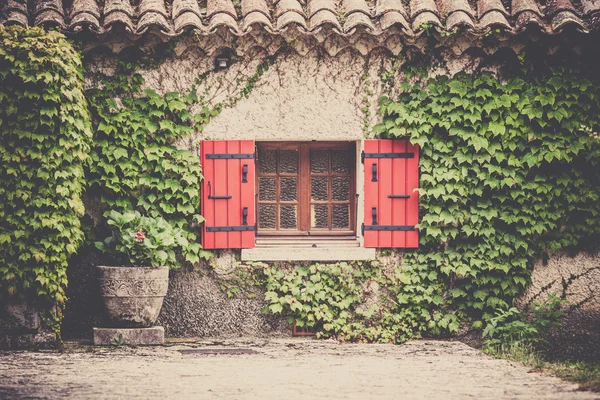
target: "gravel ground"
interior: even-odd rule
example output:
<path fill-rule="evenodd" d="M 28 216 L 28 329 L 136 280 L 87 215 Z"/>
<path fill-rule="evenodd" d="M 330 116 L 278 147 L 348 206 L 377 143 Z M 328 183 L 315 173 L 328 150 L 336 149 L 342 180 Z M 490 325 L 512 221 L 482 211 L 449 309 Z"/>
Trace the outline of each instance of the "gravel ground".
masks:
<path fill-rule="evenodd" d="M 387 345 L 343 344 L 301 338 L 297 339 L 243 339 L 222 341 L 210 340 L 182 343 L 172 343 L 166 346 L 139 348 L 97 348 L 69 343 L 66 352 L 0 352 L 0 398 L 5 399 L 156 399 L 168 398 L 179 399 L 461 399 L 600 399 L 599 393 L 578 391 L 578 386 L 507 361 L 494 359 L 460 342 L 419 340 L 398 346 Z M 234 351 L 243 354 L 197 354 L 197 350 L 213 352 Z"/>

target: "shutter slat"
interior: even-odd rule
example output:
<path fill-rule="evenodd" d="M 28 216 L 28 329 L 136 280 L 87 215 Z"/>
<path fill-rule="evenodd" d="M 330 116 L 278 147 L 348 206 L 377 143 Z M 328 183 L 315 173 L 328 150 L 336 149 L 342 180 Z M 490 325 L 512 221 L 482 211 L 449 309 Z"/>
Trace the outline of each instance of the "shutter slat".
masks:
<path fill-rule="evenodd" d="M 378 187 L 379 191 L 378 201 L 379 205 L 377 210 L 378 220 L 378 224 L 387 226 L 392 224 L 392 199 L 388 198 L 388 194 L 392 194 L 392 174 L 393 158 L 378 158 L 370 160 L 378 162 L 378 178 L 379 182 Z M 379 241 L 379 247 L 386 248 L 392 247 L 392 231 L 378 231 Z M 379 140 L 379 153 L 393 153 L 393 142 L 390 140 Z"/>
<path fill-rule="evenodd" d="M 228 180 L 227 168 L 228 162 L 234 160 L 222 159 L 217 159 L 212 162 L 214 163 L 215 177 L 212 183 L 212 191 L 214 196 L 227 196 L 227 178 Z M 228 224 L 228 216 L 227 211 L 230 201 L 226 200 L 208 200 L 214 202 L 215 212 L 215 226 L 230 226 L 234 224 Z M 230 234 L 229 232 L 215 232 L 215 248 L 228 248 L 228 238 Z M 215 153 L 222 154 L 228 154 L 226 141 L 215 141 L 214 147 Z M 240 199 L 231 199 L 231 202 L 238 202 Z"/>
<path fill-rule="evenodd" d="M 254 158 L 254 141 L 250 140 L 236 141 L 215 141 L 207 140 L 201 142 L 201 161 L 204 177 L 201 190 L 201 210 L 205 219 L 202 228 L 202 246 L 207 249 L 242 248 L 252 248 L 255 244 L 255 218 L 254 193 L 255 187 Z M 243 166 L 247 164 L 246 182 L 242 182 Z M 243 216 L 245 206 L 247 210 L 246 225 L 244 225 Z M 242 157 L 225 157 L 222 155 L 241 155 L 246 155 Z"/>
<path fill-rule="evenodd" d="M 388 248 L 418 248 L 418 232 L 414 227 L 418 222 L 418 194 L 415 190 L 418 186 L 418 174 L 419 152 L 418 146 L 412 145 L 406 140 L 364 140 L 364 151 L 367 155 L 364 159 L 364 182 L 365 188 L 364 199 L 364 227 L 363 234 L 365 247 Z M 373 164 L 377 167 L 377 179 L 373 181 Z M 377 218 L 376 223 L 373 222 L 373 208 L 376 209 Z"/>

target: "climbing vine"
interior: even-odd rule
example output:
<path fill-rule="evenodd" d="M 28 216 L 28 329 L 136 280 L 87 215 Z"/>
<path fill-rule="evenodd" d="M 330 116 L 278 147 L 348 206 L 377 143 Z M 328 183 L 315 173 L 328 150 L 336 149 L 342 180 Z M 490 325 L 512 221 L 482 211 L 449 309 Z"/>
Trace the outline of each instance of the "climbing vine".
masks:
<path fill-rule="evenodd" d="M 79 55 L 63 35 L 36 28 L 5 27 L 0 25 L 0 285 L 0 304 L 13 299 L 27 299 L 44 309 L 58 305 L 58 315 L 65 300 L 67 258 L 77 251 L 84 238 L 79 219 L 84 214 L 84 207 L 80 198 L 84 183 L 83 164 L 87 157 L 91 137 L 90 118 L 84 96 L 82 63 Z"/>
<path fill-rule="evenodd" d="M 101 74 L 91 75 L 96 84 L 87 94 L 95 125 L 95 135 L 87 171 L 87 180 L 90 188 L 87 192 L 88 199 L 100 199 L 102 208 L 120 211 L 136 210 L 146 215 L 164 217 L 169 223 L 185 231 L 189 245 L 179 249 L 189 266 L 213 255 L 209 252 L 202 250 L 198 237 L 199 225 L 204 220 L 199 213 L 200 182 L 202 178 L 197 151 L 198 143 L 191 146 L 196 152 L 181 147 L 181 141 L 202 130 L 204 126 L 225 107 L 232 107 L 240 100 L 249 96 L 257 82 L 281 52 L 286 51 L 285 47 L 259 64 L 254 74 L 246 79 L 239 78 L 234 94 L 220 103 L 210 106 L 206 98 L 210 87 L 210 82 L 200 94 L 197 87 L 207 81 L 218 82 L 224 78 L 217 71 L 209 70 L 197 77 L 194 86 L 184 93 L 172 92 L 162 95 L 151 89 L 143 90 L 144 80 L 139 72 L 141 68 L 151 69 L 171 55 L 175 42 L 170 42 L 160 47 L 152 56 L 137 56 L 127 53 L 118 59 L 116 72 L 109 75 Z M 201 111 L 191 112 L 192 108 Z"/>
<path fill-rule="evenodd" d="M 211 255 L 201 249 L 197 232 L 197 224 L 203 221 L 199 213 L 199 187 L 201 176 L 198 156 L 191 151 L 176 147 L 175 141 L 191 134 L 202 127 L 210 118 L 219 112 L 205 107 L 193 115 L 188 109 L 199 101 L 195 88 L 183 95 L 174 92 L 161 95 L 152 90 L 142 90 L 143 78 L 136 70 L 141 63 L 120 58 L 116 74 L 112 76 L 101 76 L 98 86 L 87 92 L 95 125 L 95 134 L 90 160 L 87 166 L 88 197 L 100 197 L 103 208 L 120 211 L 135 210 L 152 217 L 160 216 L 185 232 L 188 245 L 179 249 L 186 262 L 193 264 Z"/>
<path fill-rule="evenodd" d="M 461 73 L 451 77 L 443 76 L 412 84 L 404 82 L 401 86 L 402 93 L 397 100 L 382 98 L 380 110 L 385 122 L 374 129 L 385 137 L 407 137 L 422 147 L 420 169 L 421 243 L 418 251 L 407 254 L 400 299 L 409 304 L 417 304 L 426 310 L 445 305 L 459 316 L 471 319 L 475 328 L 490 319 L 497 307 L 507 308 L 528 283 L 534 261 L 548 252 L 564 248 L 588 248 L 600 238 L 600 180 L 597 133 L 599 124 L 600 89 L 598 85 L 576 70 L 550 69 L 544 72 L 499 77 L 489 73 L 469 74 Z"/>
<path fill-rule="evenodd" d="M 401 92 L 397 99 L 381 98 L 380 106 L 383 123 L 374 127 L 374 133 L 389 138 L 406 137 L 421 146 L 420 177 L 420 246 L 418 250 L 404 253 L 404 261 L 386 272 L 379 263 L 357 263 L 313 264 L 295 269 L 272 267 L 266 269 L 267 311 L 284 315 L 301 326 L 317 327 L 321 335 L 356 341 L 402 342 L 424 332 L 435 335 L 456 333 L 461 325 L 481 328 L 494 317 L 496 310 L 511 308 L 513 299 L 529 284 L 534 261 L 560 249 L 596 251 L 600 236 L 600 142 L 598 138 L 600 99 L 600 84 L 577 70 L 549 68 L 533 72 L 524 68 L 508 76 L 486 72 L 427 78 L 427 70 L 404 65 L 405 73 L 401 84 L 396 84 L 393 70 L 384 74 L 387 92 Z M 375 283 L 384 297 L 376 302 L 372 313 L 363 311 L 370 292 L 365 285 Z"/>
<path fill-rule="evenodd" d="M 420 314 L 427 313 L 426 317 L 437 324 L 456 329 L 458 324 L 454 315 L 437 312 L 430 314 L 417 306 L 400 300 L 401 293 L 400 270 L 396 260 L 383 261 L 323 263 L 305 263 L 291 266 L 273 265 L 264 268 L 264 280 L 267 291 L 265 297 L 267 304 L 264 312 L 279 313 L 287 317 L 289 323 L 312 328 L 316 331 L 318 337 L 334 337 L 340 341 L 366 342 L 401 343 L 429 329 L 434 330 L 429 324 L 417 323 L 425 318 Z"/>

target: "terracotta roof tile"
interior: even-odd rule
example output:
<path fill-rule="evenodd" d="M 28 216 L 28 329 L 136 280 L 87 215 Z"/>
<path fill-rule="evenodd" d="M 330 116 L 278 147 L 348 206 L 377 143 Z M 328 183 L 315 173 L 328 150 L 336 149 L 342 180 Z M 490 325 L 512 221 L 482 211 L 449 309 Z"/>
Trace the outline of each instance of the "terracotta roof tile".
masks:
<path fill-rule="evenodd" d="M 333 0 L 307 0 L 308 10 L 308 17 L 311 18 L 318 12 L 322 10 L 326 10 L 330 11 L 333 15 L 337 22 L 337 13 L 335 4 Z"/>
<path fill-rule="evenodd" d="M 128 32 L 132 33 L 136 33 L 135 26 L 129 15 L 125 12 L 119 10 L 119 11 L 116 10 L 108 14 L 105 14 L 104 19 L 104 27 L 106 31 L 110 30 L 114 27 L 119 25 L 123 25 Z"/>
<path fill-rule="evenodd" d="M 532 12 L 537 14 L 541 18 L 542 14 L 538 6 L 534 0 L 513 0 L 511 8 L 512 8 L 512 15 L 518 17 L 520 13 L 527 12 Z"/>
<path fill-rule="evenodd" d="M 246 0 L 242 2 L 242 15 L 244 18 L 249 14 L 255 12 L 263 13 L 270 25 L 270 11 L 266 0 Z"/>
<path fill-rule="evenodd" d="M 433 26 L 442 27 L 440 20 L 437 15 L 430 11 L 426 11 L 418 14 L 413 18 L 412 27 L 413 31 L 417 32 L 424 31 L 426 26 L 430 25 Z"/>
<path fill-rule="evenodd" d="M 496 10 L 492 10 L 487 12 L 486 12 L 480 20 L 480 29 L 490 29 L 499 26 L 501 26 L 506 29 L 510 29 L 510 25 L 506 17 L 506 14 Z"/>
<path fill-rule="evenodd" d="M 208 30 L 213 33 L 218 27 L 223 26 L 227 27 L 234 33 L 238 32 L 238 25 L 236 21 L 233 16 L 228 13 L 224 12 L 216 12 L 210 20 Z"/>
<path fill-rule="evenodd" d="M 414 20 L 418 15 L 422 13 L 427 12 L 431 13 L 435 15 L 439 15 L 439 11 L 436 4 L 434 0 L 410 0 L 410 14 L 413 19 L 413 26 L 414 24 Z"/>
<path fill-rule="evenodd" d="M 252 11 L 245 16 L 242 22 L 242 30 L 245 32 L 249 31 L 253 25 L 257 24 L 264 27 L 271 32 L 273 31 L 270 19 L 263 12 L 257 11 Z"/>
<path fill-rule="evenodd" d="M 221 13 L 223 14 L 227 14 L 232 17 L 233 21 L 237 19 L 237 14 L 234 6 L 231 0 L 207 0 L 207 17 L 210 18 L 216 15 Z"/>
<path fill-rule="evenodd" d="M 363 27 L 370 31 L 374 31 L 374 26 L 369 17 L 365 14 L 361 12 L 353 12 L 347 17 L 343 27 L 345 33 L 350 33 L 351 31 L 360 27 Z"/>
<path fill-rule="evenodd" d="M 81 0 L 73 3 L 73 5 L 70 16 L 69 30 L 74 31 L 82 30 L 84 27 L 88 27 L 92 31 L 98 33 L 101 31 L 101 14 L 100 9 L 95 0 Z"/>
<path fill-rule="evenodd" d="M 295 24 L 301 26 L 303 30 L 307 30 L 307 26 L 305 18 L 299 13 L 295 11 L 288 11 L 281 14 L 281 15 L 277 20 L 277 29 L 282 30 L 286 29 L 291 25 Z M 284 1 L 282 0 L 280 3 Z"/>
<path fill-rule="evenodd" d="M 182 11 L 174 20 L 174 28 L 176 33 L 180 33 L 189 28 L 199 29 L 202 32 L 206 32 L 208 28 L 203 25 L 200 16 L 194 12 L 190 11 Z"/>
<path fill-rule="evenodd" d="M 128 0 L 106 0 L 104 8 L 104 15 L 106 16 L 114 12 L 119 12 L 124 14 L 131 18 L 133 18 L 135 14 L 135 11 Z"/>
<path fill-rule="evenodd" d="M 64 28 L 64 12 L 63 5 L 61 0 L 42 0 L 35 2 L 35 8 L 34 12 L 35 18 L 34 24 L 37 25 L 45 24 L 52 25 L 57 25 Z"/>
<path fill-rule="evenodd" d="M 403 5 L 401 0 L 377 0 L 376 10 L 375 15 L 377 18 L 383 14 L 393 11 L 400 13 L 405 19 L 408 19 L 408 14 L 405 9 Z"/>
<path fill-rule="evenodd" d="M 309 27 L 311 31 L 325 27 L 328 24 L 332 26 L 340 32 L 342 31 L 342 29 L 335 13 L 328 9 L 320 9 L 313 14 L 310 18 L 310 23 Z"/>
<path fill-rule="evenodd" d="M 305 14 L 301 4 L 296 0 L 279 0 L 276 5 L 274 17 L 278 18 L 287 12 L 295 12 L 299 14 L 304 20 Z"/>
<path fill-rule="evenodd" d="M 395 25 L 399 25 L 403 31 L 411 31 L 410 25 L 404 15 L 399 12 L 395 11 L 385 12 L 379 21 L 382 30 L 386 30 Z"/>
<path fill-rule="evenodd" d="M 509 14 L 500 0 L 478 0 L 477 5 L 477 11 L 480 19 L 483 19 L 488 12 L 496 11 L 501 13 L 505 16 L 509 17 Z"/>
<path fill-rule="evenodd" d="M 0 9 L 0 21 L 8 23 L 15 23 L 21 25 L 28 25 L 28 17 L 27 0 L 8 0 Z"/>
<path fill-rule="evenodd" d="M 71 34 L 87 30 L 104 36 L 120 26 L 135 37 L 151 29 L 169 37 L 190 29 L 198 29 L 201 33 L 208 34 L 222 28 L 238 35 L 244 35 L 252 30 L 263 29 L 267 32 L 277 34 L 296 26 L 297 34 L 312 36 L 320 42 L 326 39 L 323 32 L 330 30 L 335 34 L 344 36 L 367 35 L 376 36 L 389 34 L 412 37 L 421 35 L 427 30 L 448 31 L 462 25 L 474 34 L 486 34 L 493 26 L 503 26 L 508 33 L 518 33 L 533 25 L 548 33 L 556 33 L 571 25 L 583 32 L 600 31 L 600 0 L 241 0 L 238 7 L 230 0 L 0 0 L 0 23 L 25 25 L 56 26 Z"/>
<path fill-rule="evenodd" d="M 459 12 L 464 12 L 470 20 L 471 25 L 474 13 L 466 0 L 444 0 L 439 2 L 438 10 L 439 9 L 443 18 L 447 18 L 454 13 Z M 448 29 L 452 29 L 449 26 Z"/>
<path fill-rule="evenodd" d="M 371 12 L 365 0 L 342 0 L 342 7 L 346 15 L 349 15 L 355 12 L 361 12 L 370 18 Z"/>

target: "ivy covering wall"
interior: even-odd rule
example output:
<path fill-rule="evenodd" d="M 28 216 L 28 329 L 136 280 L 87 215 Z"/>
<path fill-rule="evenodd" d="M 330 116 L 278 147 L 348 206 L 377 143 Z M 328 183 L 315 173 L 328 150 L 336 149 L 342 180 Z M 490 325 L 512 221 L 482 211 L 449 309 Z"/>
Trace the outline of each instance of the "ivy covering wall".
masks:
<path fill-rule="evenodd" d="M 80 196 L 84 185 L 84 162 L 88 154 L 91 137 L 90 118 L 83 90 L 83 70 L 79 54 L 63 36 L 56 32 L 46 32 L 38 28 L 26 29 L 0 26 L 0 302 L 5 304 L 11 299 L 28 299 L 44 307 L 61 306 L 65 300 L 66 272 L 68 257 L 76 252 L 83 240 L 80 218 L 85 212 Z"/>
<path fill-rule="evenodd" d="M 201 175 L 198 155 L 190 150 L 178 148 L 174 142 L 202 129 L 216 112 L 205 107 L 195 114 L 189 113 L 189 108 L 201 102 L 194 88 L 184 94 L 173 92 L 161 96 L 152 90 L 142 90 L 144 80 L 137 71 L 142 65 L 149 67 L 152 60 L 132 57 L 119 59 L 116 72 L 109 76 L 100 73 L 92 77 L 95 84 L 87 93 L 93 117 L 94 129 L 94 138 L 86 173 L 88 188 L 86 195 L 91 203 L 99 203 L 101 211 L 114 210 L 121 212 L 134 210 L 151 217 L 163 217 L 172 225 L 183 230 L 189 245 L 176 249 L 182 256 L 180 260 L 190 266 L 204 258 L 210 257 L 211 253 L 202 250 L 199 240 L 199 223 L 203 221 L 199 213 L 199 200 Z"/>
<path fill-rule="evenodd" d="M 377 271 L 381 263 L 362 263 L 308 266 L 303 268 L 266 269 L 268 311 L 288 315 L 290 320 L 319 328 L 321 335 L 356 340 L 401 342 L 424 333 L 432 335 L 456 333 L 461 326 L 480 328 L 499 310 L 508 309 L 529 283 L 534 262 L 560 249 L 574 251 L 597 251 L 600 235 L 600 142 L 598 132 L 600 121 L 600 82 L 576 69 L 554 68 L 520 69 L 507 74 L 485 72 L 428 78 L 430 65 L 421 70 L 405 64 L 403 82 L 393 89 L 400 92 L 400 96 L 382 98 L 379 105 L 383 123 L 374 127 L 375 133 L 387 138 L 406 137 L 421 146 L 420 177 L 420 248 L 404 253 L 404 260 L 391 271 Z M 373 304 L 366 287 L 374 282 L 384 297 Z"/>
<path fill-rule="evenodd" d="M 551 68 L 513 71 L 507 74 L 485 72 L 428 78 L 428 67 L 417 75 L 398 59 L 392 64 L 405 74 L 394 82 L 397 70 L 385 72 L 380 78 L 396 95 L 380 99 L 383 123 L 373 128 L 380 137 L 407 137 L 422 147 L 420 168 L 421 248 L 405 253 L 402 260 L 392 251 L 384 250 L 386 261 L 323 264 L 265 265 L 252 266 L 255 283 L 266 286 L 267 312 L 284 314 L 300 325 L 317 327 L 323 335 L 356 341 L 401 342 L 420 334 L 453 334 L 463 325 L 479 328 L 500 308 L 507 308 L 528 284 L 534 261 L 558 249 L 585 250 L 600 242 L 600 140 L 597 133 L 600 123 L 600 82 L 577 69 Z M 81 197 L 85 185 L 87 203 L 104 211 L 134 209 L 151 216 L 161 216 L 184 230 L 191 245 L 180 249 L 181 261 L 192 265 L 212 255 L 202 250 L 198 240 L 200 167 L 197 154 L 176 144 L 200 129 L 224 107 L 246 98 L 268 67 L 277 62 L 276 56 L 266 59 L 247 80 L 240 79 L 234 97 L 210 109 L 194 87 L 184 93 L 159 94 L 142 88 L 144 82 L 137 69 L 150 68 L 168 54 L 171 43 L 165 44 L 165 53 L 154 58 L 120 59 L 114 75 L 89 74 L 91 86 L 84 94 L 82 65 L 78 53 L 59 33 L 0 26 L 0 286 L 0 302 L 10 298 L 43 299 L 48 305 L 64 303 L 67 260 L 84 241 L 79 219 L 85 212 Z M 213 79 L 208 72 L 197 80 Z"/>

